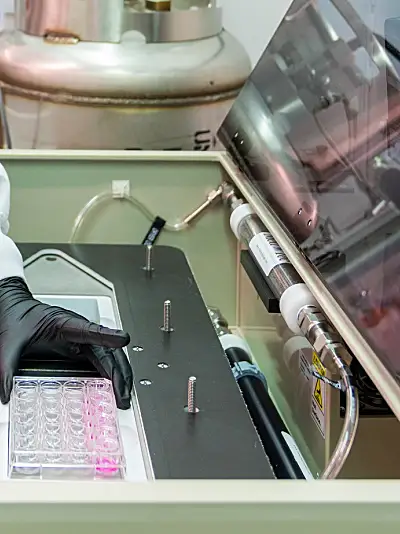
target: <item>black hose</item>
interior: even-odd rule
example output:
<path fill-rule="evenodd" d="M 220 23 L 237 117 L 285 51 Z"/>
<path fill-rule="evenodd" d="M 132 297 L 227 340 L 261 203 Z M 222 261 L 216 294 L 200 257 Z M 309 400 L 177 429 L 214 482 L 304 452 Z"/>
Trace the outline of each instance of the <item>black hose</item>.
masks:
<path fill-rule="evenodd" d="M 301 469 L 285 439 L 284 434 L 290 435 L 287 428 L 279 414 L 263 382 L 255 376 L 243 376 L 238 378 L 238 385 L 241 391 L 254 425 L 257 430 L 266 454 L 270 461 L 275 474 L 278 479 L 306 479 Z M 229 348 L 225 352 L 232 367 L 241 362 L 251 363 L 250 358 L 244 350 L 239 348 Z"/>

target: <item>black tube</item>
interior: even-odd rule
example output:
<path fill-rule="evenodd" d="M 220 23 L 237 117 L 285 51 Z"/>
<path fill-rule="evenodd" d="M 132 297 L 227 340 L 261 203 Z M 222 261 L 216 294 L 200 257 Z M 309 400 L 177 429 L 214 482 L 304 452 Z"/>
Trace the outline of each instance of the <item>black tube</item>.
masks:
<path fill-rule="evenodd" d="M 238 379 L 238 385 L 241 391 L 254 425 L 258 432 L 266 454 L 270 461 L 275 474 L 278 479 L 305 479 L 304 474 L 294 456 L 284 437 L 284 433 L 290 435 L 287 428 L 279 414 L 265 386 L 261 380 L 254 376 L 244 376 Z M 244 350 L 239 348 L 230 348 L 225 351 L 231 367 L 236 363 L 244 362 L 251 363 L 250 358 Z"/>

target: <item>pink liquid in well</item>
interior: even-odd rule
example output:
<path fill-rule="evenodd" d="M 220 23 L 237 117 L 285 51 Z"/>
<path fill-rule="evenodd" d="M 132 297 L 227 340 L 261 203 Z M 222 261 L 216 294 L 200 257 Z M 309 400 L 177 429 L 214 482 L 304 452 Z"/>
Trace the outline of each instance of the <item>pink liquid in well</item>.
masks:
<path fill-rule="evenodd" d="M 102 457 L 103 458 L 98 458 L 96 462 L 97 466 L 96 467 L 96 471 L 103 474 L 108 475 L 112 474 L 118 471 L 118 467 L 116 467 L 116 463 L 114 459 L 110 459 Z"/>
<path fill-rule="evenodd" d="M 104 403 L 104 395 L 100 394 L 92 397 L 92 401 L 86 415 L 88 432 L 88 447 L 99 455 L 96 459 L 96 472 L 100 473 L 103 475 L 111 475 L 119 470 L 115 459 L 107 457 L 103 447 L 97 447 L 96 438 L 100 436 L 110 420 L 110 415 Z M 106 432 L 110 432 L 109 427 Z M 103 444 L 106 445 L 106 439 Z"/>

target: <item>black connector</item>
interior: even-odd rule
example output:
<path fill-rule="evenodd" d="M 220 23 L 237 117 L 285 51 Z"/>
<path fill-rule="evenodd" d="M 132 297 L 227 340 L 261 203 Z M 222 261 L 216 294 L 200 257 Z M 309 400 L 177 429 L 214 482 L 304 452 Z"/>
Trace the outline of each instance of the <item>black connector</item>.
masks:
<path fill-rule="evenodd" d="M 246 250 L 241 251 L 241 264 L 253 285 L 261 300 L 269 313 L 274 314 L 280 313 L 279 305 L 279 301 L 275 296 L 262 273 L 248 251 Z"/>

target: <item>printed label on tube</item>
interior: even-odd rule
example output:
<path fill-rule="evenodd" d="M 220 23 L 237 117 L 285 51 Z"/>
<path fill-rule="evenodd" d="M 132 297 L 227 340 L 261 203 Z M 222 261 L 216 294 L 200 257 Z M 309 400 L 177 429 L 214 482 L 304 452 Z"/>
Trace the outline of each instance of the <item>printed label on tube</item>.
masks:
<path fill-rule="evenodd" d="M 249 249 L 258 263 L 264 274 L 268 276 L 274 267 L 278 265 L 290 263 L 287 258 L 271 235 L 271 234 L 264 232 L 253 237 L 249 244 Z"/>
<path fill-rule="evenodd" d="M 305 377 L 307 381 L 311 381 L 310 380 L 312 376 L 310 369 L 310 366 L 308 362 L 307 358 L 302 350 L 300 350 L 299 367 L 302 374 Z M 298 354 L 294 355 L 297 356 L 297 355 Z"/>

